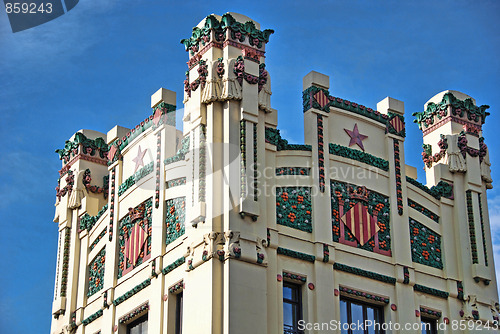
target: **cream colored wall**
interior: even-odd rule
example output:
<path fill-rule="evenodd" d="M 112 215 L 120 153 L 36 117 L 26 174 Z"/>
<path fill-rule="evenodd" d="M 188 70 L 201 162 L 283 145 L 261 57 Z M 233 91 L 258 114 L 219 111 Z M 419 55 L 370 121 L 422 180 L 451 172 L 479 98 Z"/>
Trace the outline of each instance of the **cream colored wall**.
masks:
<path fill-rule="evenodd" d="M 275 146 L 264 142 L 265 127 L 277 127 L 277 111 L 267 113 L 258 107 L 256 86 L 244 83 L 243 99 L 201 103 L 201 88 L 185 99 L 184 135 L 190 135 L 190 151 L 183 160 L 165 166 L 163 160 L 174 155 L 179 147 L 173 144 L 180 134 L 171 126 L 163 125 L 154 130 L 150 128 L 127 145 L 122 159 L 107 167 L 80 160 L 71 168 L 78 170 L 92 169 L 93 183 L 98 184 L 106 172 L 116 171 L 116 186 L 109 192 L 115 194 L 112 241 L 108 232 L 91 252 L 88 247 L 110 223 L 110 209 L 100 218 L 90 232 L 78 230 L 78 218 L 85 213 L 95 215 L 105 203 L 102 195 L 88 194 L 79 209 L 67 209 L 67 195 L 58 205 L 60 231 L 71 226 L 71 237 L 67 297 L 54 299 L 53 311 L 65 308 L 66 312 L 52 322 L 51 333 L 58 334 L 71 322 L 71 313 L 75 312 L 76 334 L 111 333 L 126 334 L 126 326 L 118 320 L 144 302 L 149 301 L 149 333 L 173 334 L 174 328 L 175 296 L 167 290 L 182 280 L 184 301 L 183 333 L 262 333 L 275 334 L 283 331 L 282 281 L 277 278 L 285 271 L 306 277 L 306 281 L 301 287 L 305 320 L 309 322 L 328 322 L 340 319 L 339 306 L 341 296 L 334 293 L 342 286 L 389 298 L 389 304 L 382 304 L 386 321 L 417 324 L 421 320 L 414 312 L 423 306 L 443 313 L 441 319 L 460 320 L 459 311 L 465 308 L 467 313 L 474 307 L 457 299 L 457 281 L 463 281 L 465 296 L 477 296 L 477 308 L 483 321 L 492 320 L 490 306 L 498 301 L 485 189 L 474 167 L 466 174 L 451 174 L 442 163 L 426 171 L 429 185 L 437 184 L 441 179 L 452 181 L 455 187 L 454 199 L 436 199 L 417 187 L 407 184 L 405 176 L 416 172 L 405 164 L 404 138 L 385 133 L 385 127 L 365 117 L 332 107 L 329 113 L 312 109 L 304 113 L 304 142 L 313 146 L 311 151 L 277 151 Z M 247 169 L 253 157 L 252 123 L 257 124 L 258 137 L 257 152 L 260 172 L 272 171 L 259 179 L 258 190 L 289 186 L 318 187 L 317 115 L 324 116 L 325 192 L 316 192 L 312 199 L 313 231 L 309 233 L 276 223 L 276 199 L 273 195 L 246 198 L 234 204 L 229 193 L 240 180 L 240 164 L 229 165 L 228 151 L 207 152 L 206 201 L 199 200 L 200 150 L 201 127 L 206 126 L 207 142 L 240 146 L 240 120 L 247 121 Z M 381 255 L 332 241 L 330 180 L 362 185 L 389 198 L 392 256 Z M 153 196 L 151 259 L 117 280 L 119 221 L 128 214 L 128 209 Z M 471 264 L 464 192 L 469 189 L 482 193 L 488 252 L 489 266 Z M 445 266 L 443 270 L 411 262 L 408 218 L 413 218 L 442 236 L 442 247 Z M 368 139 L 363 142 L 366 152 L 388 161 L 390 169 L 385 171 L 357 161 L 328 154 L 328 143 L 348 146 L 350 138 L 343 129 L 352 130 L 355 124 Z M 118 186 L 135 172 L 135 158 L 139 147 L 147 150 L 143 165 L 156 161 L 157 135 L 161 136 L 159 181 L 161 185 L 159 208 L 154 207 L 156 169 L 118 197 Z M 186 196 L 185 235 L 165 246 L 165 200 Z M 104 245 L 106 249 L 104 288 L 87 299 L 88 265 Z M 402 216 L 397 213 L 395 168 L 393 139 L 400 140 L 403 208 Z M 335 262 L 395 278 L 396 284 L 386 283 L 334 269 Z M 234 58 L 242 53 L 239 48 L 229 45 L 222 50 L 212 47 L 203 56 L 209 63 L 219 57 Z M 310 176 L 275 176 L 275 167 L 312 167 Z M 439 224 L 406 205 L 408 197 L 442 217 Z M 404 113 L 403 102 L 388 98 L 377 105 L 378 111 Z M 412 290 L 415 283 L 449 292 L 449 298 L 445 299 Z M 314 263 L 276 254 L 279 247 L 315 256 Z M 328 90 L 328 77 L 314 72 L 303 80 L 306 89 L 314 83 Z M 116 306 L 111 303 L 148 278 L 151 284 Z M 175 95 L 160 89 L 152 98 L 152 107 L 163 101 L 175 105 Z M 453 126 L 449 123 L 424 137 L 424 142 L 437 146 L 438 133 Z M 107 143 L 126 135 L 129 129 L 116 127 L 108 132 Z M 165 181 L 186 176 L 186 185 L 165 189 Z M 181 257 L 187 261 L 166 275 L 160 271 Z M 85 326 L 81 322 L 99 310 L 104 314 Z M 258 75 L 257 64 L 244 60 L 249 72 Z M 491 281 L 489 285 L 474 282 L 472 274 Z M 406 265 L 410 271 L 409 285 L 404 283 L 403 269 Z M 329 247 L 329 259 L 324 263 L 323 244 Z M 257 251 L 265 255 L 263 264 L 257 263 Z M 241 257 L 235 257 L 234 247 L 241 248 Z M 479 217 L 476 209 L 475 214 L 477 237 Z M 197 77 L 197 66 L 191 72 L 191 78 Z M 207 261 L 201 258 L 205 250 L 209 254 Z M 468 166 L 475 166 L 475 160 L 467 160 Z M 216 251 L 225 251 L 220 261 Z M 104 306 L 104 292 L 109 295 Z M 210 170 L 223 170 L 215 174 Z"/>

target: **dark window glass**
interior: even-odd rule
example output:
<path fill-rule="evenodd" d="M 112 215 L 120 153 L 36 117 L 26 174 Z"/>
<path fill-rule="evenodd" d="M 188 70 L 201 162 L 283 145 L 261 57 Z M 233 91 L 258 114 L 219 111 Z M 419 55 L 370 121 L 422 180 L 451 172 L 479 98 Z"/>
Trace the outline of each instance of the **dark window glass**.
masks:
<path fill-rule="evenodd" d="M 382 329 L 374 326 L 363 328 L 358 328 L 358 323 L 364 323 L 368 320 L 372 322 L 381 324 L 384 322 L 383 307 L 366 304 L 359 301 L 346 298 L 342 298 L 340 302 L 340 317 L 341 325 L 348 324 L 354 324 L 351 326 L 342 327 L 341 334 L 383 334 L 384 332 Z"/>
<path fill-rule="evenodd" d="M 423 318 L 421 320 L 422 329 L 422 333 L 425 334 L 437 334 L 437 320 L 433 319 Z"/>
<path fill-rule="evenodd" d="M 127 334 L 147 334 L 148 332 L 148 319 L 147 315 L 146 315 L 127 325 Z"/>
<path fill-rule="evenodd" d="M 283 286 L 283 314 L 284 330 L 284 334 L 302 334 L 303 332 L 298 329 L 298 324 L 299 320 L 302 320 L 302 315 L 301 286 L 285 282 Z"/>
<path fill-rule="evenodd" d="M 175 334 L 182 334 L 182 328 L 183 308 L 183 292 L 180 292 L 180 293 L 176 295 L 176 309 L 175 328 Z"/>

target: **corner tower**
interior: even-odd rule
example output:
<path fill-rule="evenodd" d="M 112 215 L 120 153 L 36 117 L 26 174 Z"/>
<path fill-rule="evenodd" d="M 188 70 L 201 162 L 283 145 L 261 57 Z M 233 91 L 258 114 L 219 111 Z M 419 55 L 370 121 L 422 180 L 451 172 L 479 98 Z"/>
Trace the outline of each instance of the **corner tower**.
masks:
<path fill-rule="evenodd" d="M 452 276 L 457 275 L 463 279 L 463 307 L 460 314 L 467 319 L 486 318 L 490 311 L 495 315 L 498 310 L 498 303 L 490 297 L 496 296 L 497 288 L 487 201 L 486 189 L 492 189 L 488 148 L 482 135 L 482 126 L 489 114 L 487 105 L 478 106 L 473 98 L 461 92 L 448 90 L 433 96 L 424 106 L 424 111 L 412 114 L 417 118 L 413 121 L 418 124 L 423 133 L 423 150 L 422 155 L 428 186 L 444 195 L 441 201 L 451 221 L 450 234 L 454 235 L 456 258 L 448 258 L 448 262 L 456 262 L 456 273 L 448 273 Z M 456 204 L 451 207 L 451 200 Z"/>

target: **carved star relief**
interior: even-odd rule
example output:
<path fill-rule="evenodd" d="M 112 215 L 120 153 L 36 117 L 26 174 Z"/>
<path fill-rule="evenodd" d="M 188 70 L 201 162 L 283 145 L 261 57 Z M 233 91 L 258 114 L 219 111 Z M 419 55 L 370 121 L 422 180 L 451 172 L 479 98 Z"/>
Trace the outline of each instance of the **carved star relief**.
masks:
<path fill-rule="evenodd" d="M 137 156 L 133 159 L 131 160 L 136 163 L 134 172 L 138 171 L 137 170 L 140 166 L 144 167 L 144 163 L 143 160 L 145 155 L 147 151 L 147 149 L 146 148 L 143 152 L 141 149 L 141 147 L 139 144 Z"/>
<path fill-rule="evenodd" d="M 362 141 L 369 137 L 368 136 L 360 134 L 358 130 L 357 123 L 355 123 L 354 128 L 352 131 L 344 128 L 344 130 L 350 137 L 349 147 L 350 147 L 356 144 L 364 151 L 365 151 Z"/>

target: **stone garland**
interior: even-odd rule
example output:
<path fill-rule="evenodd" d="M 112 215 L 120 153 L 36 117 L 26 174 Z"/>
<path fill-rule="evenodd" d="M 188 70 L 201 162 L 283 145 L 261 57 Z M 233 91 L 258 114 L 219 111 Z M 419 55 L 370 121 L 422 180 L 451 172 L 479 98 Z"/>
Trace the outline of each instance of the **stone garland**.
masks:
<path fill-rule="evenodd" d="M 396 284 L 396 278 L 376 273 L 353 267 L 338 263 L 334 263 L 334 270 L 337 270 L 345 272 L 375 280 L 385 283 L 388 283 L 394 285 Z"/>
<path fill-rule="evenodd" d="M 483 249 L 485 260 L 485 265 L 488 266 L 488 262 L 487 247 L 485 236 L 486 236 L 484 221 L 483 214 L 482 206 L 481 195 L 482 194 L 478 193 L 478 197 L 479 209 L 480 219 L 481 231 L 482 235 Z"/>
<path fill-rule="evenodd" d="M 310 262 L 314 262 L 315 260 L 315 256 L 299 252 L 284 248 L 278 246 L 277 250 L 277 254 L 278 254 L 306 261 Z"/>
<path fill-rule="evenodd" d="M 276 220 L 277 224 L 286 226 L 307 232 L 312 232 L 312 216 L 311 193 L 311 187 L 276 187 Z"/>
<path fill-rule="evenodd" d="M 253 183 L 254 201 L 257 201 L 258 193 L 258 178 L 257 180 L 258 174 L 258 152 L 257 147 L 258 143 L 257 136 L 257 125 L 255 122 L 253 125 Z"/>
<path fill-rule="evenodd" d="M 56 196 L 60 202 L 61 198 L 65 196 L 66 194 L 71 195 L 72 190 L 74 185 L 74 175 L 72 170 L 68 170 L 67 175 L 65 179 L 66 183 L 65 187 L 62 188 L 64 189 L 60 189 L 60 182 L 58 179 L 58 185 L 55 190 L 56 190 Z"/>
<path fill-rule="evenodd" d="M 109 175 L 103 177 L 103 187 L 94 186 L 90 185 L 92 179 L 91 177 L 91 173 L 90 169 L 86 169 L 84 172 L 83 179 L 83 183 L 88 192 L 94 193 L 97 194 L 103 194 L 105 199 L 108 197 L 109 188 Z"/>
<path fill-rule="evenodd" d="M 432 310 L 429 309 L 424 307 L 420 307 L 420 311 L 422 315 L 423 314 L 429 315 L 433 317 L 441 318 L 442 314 L 441 312 Z"/>
<path fill-rule="evenodd" d="M 101 309 L 99 310 L 82 321 L 82 323 L 85 327 L 86 326 L 97 319 L 103 315 L 103 310 Z"/>
<path fill-rule="evenodd" d="M 88 287 L 87 298 L 91 296 L 102 289 L 104 284 L 105 259 L 106 251 L 104 247 L 95 257 L 89 264 L 89 282 Z"/>
<path fill-rule="evenodd" d="M 486 105 L 475 106 L 472 99 L 468 98 L 463 101 L 456 98 L 452 93 L 449 92 L 444 94 L 442 100 L 437 104 L 432 102 L 428 104 L 426 110 L 422 112 L 414 112 L 412 115 L 417 117 L 413 122 L 418 124 L 420 129 L 427 128 L 433 124 L 437 118 L 439 120 L 449 115 L 448 114 L 448 107 L 451 106 L 451 115 L 463 118 L 466 114 L 468 121 L 480 122 L 480 124 L 484 124 L 486 118 L 490 113 L 485 111 L 490 107 Z"/>
<path fill-rule="evenodd" d="M 472 194 L 471 190 L 467 190 L 466 193 L 466 204 L 468 221 L 469 231 L 469 235 L 471 247 L 471 251 L 472 261 L 475 264 L 479 263 L 478 262 L 478 258 L 476 238 L 475 229 L 474 215 L 473 211 Z"/>
<path fill-rule="evenodd" d="M 327 244 L 323 244 L 323 262 L 327 263 L 329 261 L 329 257 L 330 253 L 329 252 L 329 248 Z"/>
<path fill-rule="evenodd" d="M 191 92 L 192 92 L 196 91 L 200 86 L 202 90 L 203 89 L 206 83 L 207 78 L 208 74 L 208 67 L 206 61 L 200 59 L 198 62 L 199 66 L 197 70 L 198 74 L 198 78 L 194 80 L 194 81 L 190 83 L 189 80 L 189 73 L 187 70 L 186 74 L 186 78 L 184 81 L 184 90 L 189 98 L 190 96 L 191 98 Z"/>
<path fill-rule="evenodd" d="M 121 324 L 123 324 L 135 318 L 144 312 L 148 310 L 149 310 L 149 302 L 147 301 L 120 318 L 119 318 L 118 322 Z"/>
<path fill-rule="evenodd" d="M 361 297 L 371 302 L 375 301 L 376 302 L 384 302 L 382 303 L 388 304 L 390 300 L 388 298 L 360 291 L 359 291 L 341 286 L 339 286 L 339 291 L 344 293 L 345 294 L 350 295 L 356 297 Z"/>
<path fill-rule="evenodd" d="M 180 292 L 181 289 L 183 289 L 183 282 L 181 279 L 181 281 L 170 287 L 168 290 L 170 294 L 175 294 L 179 292 Z"/>
<path fill-rule="evenodd" d="M 396 135 L 402 137 L 406 137 L 405 123 L 404 116 L 395 113 L 389 112 L 388 113 L 388 118 L 386 124 L 386 128 L 385 132 L 388 133 Z"/>
<path fill-rule="evenodd" d="M 186 197 L 179 197 L 175 198 L 166 200 L 166 244 L 169 244 L 181 236 L 185 233 L 185 215 L 186 211 L 185 207 Z"/>
<path fill-rule="evenodd" d="M 410 280 L 409 268 L 406 266 L 404 266 L 403 269 L 404 278 L 403 279 L 403 284 L 409 284 Z"/>
<path fill-rule="evenodd" d="M 162 273 L 165 275 L 169 273 L 178 267 L 185 263 L 185 256 L 181 257 L 169 265 L 162 269 Z"/>
<path fill-rule="evenodd" d="M 182 177 L 178 178 L 170 180 L 167 181 L 166 184 L 167 189 L 183 185 L 187 184 L 186 183 L 186 177 Z"/>
<path fill-rule="evenodd" d="M 439 269 L 443 269 L 442 255 L 441 250 L 441 236 L 424 225 L 409 217 L 410 240 L 412 251 L 412 261 Z"/>
<path fill-rule="evenodd" d="M 216 73 L 219 78 L 222 79 L 225 72 L 223 60 L 223 58 L 221 57 L 217 59 L 217 64 Z"/>
<path fill-rule="evenodd" d="M 336 144 L 330 142 L 329 147 L 329 153 L 338 156 L 358 161 L 381 169 L 385 171 L 389 171 L 389 162 L 386 160 L 361 151 Z"/>
<path fill-rule="evenodd" d="M 147 259 L 148 259 L 151 253 L 151 244 L 152 222 L 152 198 L 150 198 L 145 201 L 134 208 L 134 211 L 144 210 L 144 217 L 141 219 L 137 219 L 131 220 L 130 213 L 120 220 L 119 225 L 119 251 L 118 264 L 119 262 L 118 271 L 118 278 L 120 278 L 126 273 L 142 264 Z M 134 266 L 125 258 L 125 242 L 131 234 L 133 228 L 137 223 L 146 231 L 147 235 L 146 244 L 147 242 L 147 249 L 145 255 L 143 250 L 141 252 L 135 266 Z"/>
<path fill-rule="evenodd" d="M 63 259 L 62 269 L 61 286 L 60 296 L 62 297 L 66 297 L 67 286 L 68 278 L 69 260 L 70 252 L 71 232 L 71 228 L 65 228 L 64 244 Z"/>
<path fill-rule="evenodd" d="M 159 197 L 160 193 L 160 186 L 161 166 L 161 133 L 160 131 L 157 135 L 157 139 L 156 170 L 155 193 L 155 208 L 159 208 L 160 201 Z"/>
<path fill-rule="evenodd" d="M 128 178 L 119 186 L 118 191 L 118 196 L 121 196 L 123 193 L 134 185 L 141 179 L 153 172 L 154 168 L 154 162 L 151 162 L 136 172 Z"/>
<path fill-rule="evenodd" d="M 276 168 L 276 176 L 289 175 L 301 175 L 306 176 L 310 175 L 310 172 L 311 168 L 307 167 L 280 167 Z"/>
<path fill-rule="evenodd" d="M 206 171 L 207 165 L 206 142 L 206 125 L 202 124 L 200 126 L 199 150 L 199 178 L 198 176 L 199 181 L 198 198 L 199 202 L 206 202 Z"/>
<path fill-rule="evenodd" d="M 286 272 L 287 271 L 283 271 L 282 274 L 283 278 L 287 279 L 301 282 L 305 283 L 307 280 L 307 278 L 303 276 Z"/>
<path fill-rule="evenodd" d="M 241 55 L 237 57 L 235 62 L 233 71 L 236 76 L 236 79 L 242 87 L 243 83 L 243 78 L 247 83 L 251 84 L 255 84 L 259 83 L 259 77 L 249 74 L 245 72 L 245 66 L 243 57 Z"/>
<path fill-rule="evenodd" d="M 113 305 L 116 306 L 122 303 L 126 300 L 130 298 L 151 284 L 151 278 L 149 278 L 137 285 L 133 288 L 113 301 Z"/>
<path fill-rule="evenodd" d="M 190 139 L 189 134 L 182 139 L 181 143 L 181 147 L 174 156 L 165 159 L 164 162 L 165 165 L 168 165 L 172 163 L 180 161 L 185 159 L 185 156 L 189 150 Z"/>
<path fill-rule="evenodd" d="M 400 147 L 399 140 L 395 139 L 393 141 L 394 147 L 394 151 L 395 171 L 396 187 L 397 203 L 398 213 L 400 216 L 403 215 L 403 207 L 402 184 L 401 172 L 400 155 Z"/>
<path fill-rule="evenodd" d="M 482 137 L 479 138 L 479 149 L 476 149 L 468 146 L 468 141 L 466 135 L 466 134 L 463 130 L 459 135 L 458 140 L 458 146 L 463 157 L 465 158 L 468 153 L 471 157 L 479 157 L 480 162 L 482 162 L 487 153 L 487 146 L 484 142 L 484 138 Z"/>
<path fill-rule="evenodd" d="M 80 221 L 79 226 L 80 230 L 85 230 L 90 231 L 101 216 L 106 212 L 108 208 L 108 204 L 105 204 L 101 209 L 96 216 L 91 216 L 87 213 L 84 214 L 80 219 Z"/>
<path fill-rule="evenodd" d="M 390 256 L 391 252 L 390 225 L 390 205 L 389 198 L 374 191 L 369 191 L 364 187 L 331 180 L 331 187 L 332 228 L 333 241 L 343 243 L 357 248 Z M 368 214 L 376 217 L 376 221 L 379 231 L 373 235 L 371 239 L 362 246 L 341 220 L 342 216 L 358 203 L 368 206 Z"/>
<path fill-rule="evenodd" d="M 438 215 L 426 208 L 414 201 L 408 198 L 408 206 L 414 209 L 418 212 L 422 213 L 424 215 L 437 223 L 439 223 L 440 218 Z"/>
<path fill-rule="evenodd" d="M 246 194 L 246 138 L 246 122 L 247 121 L 244 120 L 240 121 L 240 198 L 245 198 Z"/>
<path fill-rule="evenodd" d="M 94 156 L 98 150 L 100 159 L 105 159 L 108 152 L 108 146 L 103 138 L 99 137 L 94 140 L 88 139 L 83 133 L 77 132 L 73 141 L 67 140 L 63 149 L 58 149 L 54 151 L 59 155 L 60 160 L 62 160 L 67 164 L 70 158 L 77 155 L 79 146 L 82 145 L 81 153 L 87 155 Z"/>
<path fill-rule="evenodd" d="M 111 186 L 110 190 L 111 194 L 110 203 L 110 221 L 108 230 L 109 240 L 110 241 L 112 241 L 113 233 L 114 213 L 115 192 L 115 185 L 116 171 L 116 167 L 113 167 L 112 171 L 111 172 Z"/>
<path fill-rule="evenodd" d="M 99 242 L 105 235 L 107 233 L 107 229 L 104 229 L 97 237 L 90 246 L 90 250 L 93 250 L 95 247 Z"/>
<path fill-rule="evenodd" d="M 433 164 L 439 161 L 446 156 L 446 152 L 448 148 L 448 144 L 447 139 L 443 134 L 440 134 L 441 138 L 438 143 L 438 147 L 441 148 L 439 152 L 433 155 L 432 154 L 432 146 L 428 144 L 423 144 L 422 147 L 423 147 L 422 158 L 424 163 L 427 168 L 431 168 Z"/>
<path fill-rule="evenodd" d="M 325 188 L 325 175 L 324 158 L 325 160 L 324 151 L 323 128 L 323 118 L 320 114 L 317 117 L 317 124 L 318 130 L 317 134 L 318 138 L 318 155 L 319 177 L 319 188 L 322 193 L 324 192 Z"/>
<path fill-rule="evenodd" d="M 236 40 L 243 43 L 246 39 L 248 37 L 249 44 L 257 48 L 261 48 L 263 44 L 268 42 L 270 35 L 275 31 L 268 29 L 261 31 L 255 27 L 255 24 L 251 21 L 244 23 L 237 22 L 229 13 L 223 14 L 220 21 L 213 15 L 206 16 L 205 23 L 203 28 L 194 27 L 191 38 L 181 39 L 181 44 L 184 44 L 186 51 L 189 51 L 191 55 L 198 52 L 200 44 L 205 45 L 210 41 L 211 31 L 214 31 L 216 41 L 220 42 L 224 40 L 226 31 L 230 32 L 231 39 Z"/>
<path fill-rule="evenodd" d="M 428 287 L 423 285 L 417 284 L 416 283 L 413 287 L 414 291 L 416 291 L 432 295 L 445 299 L 447 299 L 449 295 L 449 293 L 444 291 Z"/>
<path fill-rule="evenodd" d="M 289 150 L 312 151 L 312 146 L 305 144 L 289 144 L 286 139 L 282 139 L 280 134 L 280 130 L 272 128 L 266 127 L 265 130 L 265 142 L 276 146 L 278 151 Z"/>

